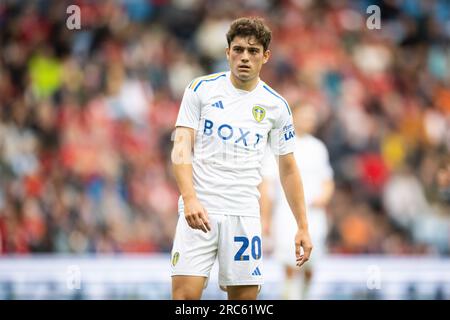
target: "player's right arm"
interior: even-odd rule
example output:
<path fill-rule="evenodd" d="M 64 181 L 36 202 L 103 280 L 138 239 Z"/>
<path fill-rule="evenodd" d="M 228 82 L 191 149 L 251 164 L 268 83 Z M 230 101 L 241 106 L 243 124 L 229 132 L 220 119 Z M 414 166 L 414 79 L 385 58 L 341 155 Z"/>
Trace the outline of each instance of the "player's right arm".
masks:
<path fill-rule="evenodd" d="M 199 229 L 205 232 L 210 229 L 210 226 L 206 210 L 199 201 L 196 194 L 193 183 L 193 178 L 192 155 L 195 135 L 195 131 L 198 127 L 200 122 L 201 108 L 202 104 L 198 95 L 192 86 L 188 86 L 185 90 L 181 104 L 177 120 L 172 155 L 173 172 L 184 203 L 184 212 L 188 225 L 194 229 Z"/>
<path fill-rule="evenodd" d="M 195 134 L 194 129 L 185 127 L 177 127 L 175 133 L 174 144 L 171 156 L 174 175 L 184 203 L 184 212 L 186 220 L 189 226 L 194 229 L 199 229 L 206 233 L 207 231 L 211 229 L 206 210 L 198 200 L 193 184 L 192 171 L 192 148 Z"/>

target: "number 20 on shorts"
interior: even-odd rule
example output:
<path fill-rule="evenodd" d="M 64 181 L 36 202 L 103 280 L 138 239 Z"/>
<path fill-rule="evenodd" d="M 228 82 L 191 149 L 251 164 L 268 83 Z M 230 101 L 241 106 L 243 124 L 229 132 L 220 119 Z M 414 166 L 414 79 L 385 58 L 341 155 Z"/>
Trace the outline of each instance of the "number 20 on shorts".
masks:
<path fill-rule="evenodd" d="M 235 261 L 247 261 L 250 259 L 249 255 L 244 254 L 247 249 L 249 246 L 249 239 L 246 237 L 241 236 L 239 237 L 234 237 L 234 241 L 237 242 L 242 243 L 241 247 L 240 248 L 235 255 L 234 258 Z M 253 259 L 257 260 L 261 258 L 261 238 L 258 236 L 254 236 L 251 241 L 251 254 Z"/>

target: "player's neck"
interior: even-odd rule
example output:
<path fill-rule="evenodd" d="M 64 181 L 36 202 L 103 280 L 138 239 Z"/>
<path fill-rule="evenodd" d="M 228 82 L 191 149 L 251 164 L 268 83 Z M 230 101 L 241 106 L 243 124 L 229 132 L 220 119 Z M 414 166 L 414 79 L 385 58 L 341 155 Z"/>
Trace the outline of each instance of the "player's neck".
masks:
<path fill-rule="evenodd" d="M 251 92 L 254 88 L 255 89 L 259 82 L 259 77 L 255 77 L 255 78 L 249 81 L 243 81 L 236 77 L 231 73 L 230 75 L 230 79 L 233 86 L 238 89 Z"/>

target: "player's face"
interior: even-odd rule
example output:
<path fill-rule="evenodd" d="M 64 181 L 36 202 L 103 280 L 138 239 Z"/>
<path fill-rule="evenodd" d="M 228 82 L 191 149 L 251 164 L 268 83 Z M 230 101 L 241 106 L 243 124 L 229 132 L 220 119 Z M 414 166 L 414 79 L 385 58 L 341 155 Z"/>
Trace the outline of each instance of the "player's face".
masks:
<path fill-rule="evenodd" d="M 236 78 L 243 82 L 247 82 L 253 80 L 258 77 L 263 64 L 264 64 L 268 61 L 270 54 L 269 50 L 264 51 L 263 47 L 253 36 L 247 37 L 242 37 L 236 36 L 230 44 L 230 46 L 226 50 L 227 59 L 229 63 L 231 72 Z"/>

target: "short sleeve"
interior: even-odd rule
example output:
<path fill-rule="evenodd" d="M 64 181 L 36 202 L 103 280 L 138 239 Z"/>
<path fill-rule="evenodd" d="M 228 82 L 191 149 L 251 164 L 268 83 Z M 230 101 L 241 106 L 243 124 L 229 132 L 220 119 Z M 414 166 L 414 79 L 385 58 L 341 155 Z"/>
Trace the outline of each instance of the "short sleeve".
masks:
<path fill-rule="evenodd" d="M 201 110 L 201 105 L 200 100 L 196 92 L 188 87 L 187 87 L 184 92 L 177 119 L 176 122 L 176 127 L 180 126 L 187 127 L 195 129 L 198 129 L 199 124 L 200 120 Z"/>
<path fill-rule="evenodd" d="M 282 105 L 280 108 L 280 114 L 278 118 L 274 123 L 274 127 L 270 130 L 269 135 L 269 141 L 270 147 L 274 155 L 284 155 L 289 153 L 294 152 L 295 146 L 295 134 L 292 116 L 290 110 L 288 106 Z"/>

